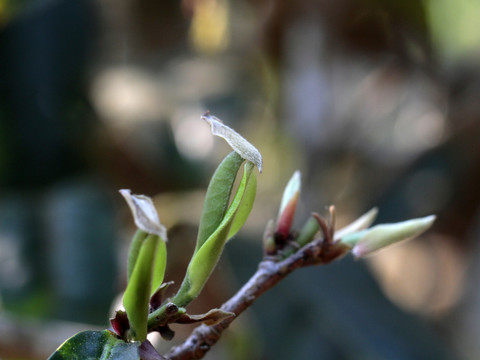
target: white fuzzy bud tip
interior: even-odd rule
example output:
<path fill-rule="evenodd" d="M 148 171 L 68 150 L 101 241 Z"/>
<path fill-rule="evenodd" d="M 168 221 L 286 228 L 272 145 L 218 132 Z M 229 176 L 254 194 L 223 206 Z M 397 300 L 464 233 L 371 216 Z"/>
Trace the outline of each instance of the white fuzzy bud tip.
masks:
<path fill-rule="evenodd" d="M 208 111 L 200 117 L 209 124 L 211 128 L 211 133 L 216 136 L 223 138 L 232 148 L 236 152 L 244 159 L 249 161 L 256 165 L 260 173 L 262 172 L 263 159 L 259 151 L 249 142 L 234 130 L 227 126 L 219 119 L 211 114 Z"/>
<path fill-rule="evenodd" d="M 125 199 L 130 208 L 136 225 L 139 229 L 151 234 L 159 235 L 164 241 L 167 241 L 167 234 L 165 226 L 160 223 L 158 215 L 151 198 L 144 195 L 137 195 L 131 194 L 131 190 L 127 189 L 122 189 L 118 191 Z"/>

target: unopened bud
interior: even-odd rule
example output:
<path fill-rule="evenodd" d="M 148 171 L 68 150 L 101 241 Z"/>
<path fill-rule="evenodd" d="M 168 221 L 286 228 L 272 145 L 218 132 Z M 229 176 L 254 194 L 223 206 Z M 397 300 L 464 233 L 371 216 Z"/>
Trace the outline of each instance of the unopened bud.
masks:
<path fill-rule="evenodd" d="M 341 229 L 335 232 L 334 236 L 334 240 L 338 240 L 343 238 L 348 235 L 353 233 L 358 232 L 369 227 L 374 221 L 378 213 L 378 208 L 373 208 L 353 222 Z"/>
<path fill-rule="evenodd" d="M 310 216 L 309 218 L 300 231 L 300 232 L 296 240 L 299 246 L 301 247 L 305 245 L 314 239 L 316 235 L 320 230 L 320 228 L 319 224 L 317 220 L 314 216 Z"/>
<path fill-rule="evenodd" d="M 292 225 L 298 201 L 300 193 L 301 185 L 301 174 L 297 169 L 289 181 L 284 191 L 278 215 L 276 229 L 276 233 L 280 235 L 282 238 L 287 239 Z"/>
<path fill-rule="evenodd" d="M 426 217 L 414 219 L 402 222 L 390 224 L 381 224 L 365 230 L 345 236 L 341 240 L 342 243 L 349 246 L 353 246 L 352 253 L 356 258 L 364 257 L 372 254 L 381 249 L 393 244 L 411 239 L 418 236 L 430 228 L 436 218 L 433 214 Z"/>

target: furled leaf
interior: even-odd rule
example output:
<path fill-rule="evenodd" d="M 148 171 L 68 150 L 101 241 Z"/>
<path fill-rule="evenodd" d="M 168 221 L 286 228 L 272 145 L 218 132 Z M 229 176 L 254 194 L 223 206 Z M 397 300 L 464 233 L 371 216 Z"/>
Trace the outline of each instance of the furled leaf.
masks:
<path fill-rule="evenodd" d="M 219 226 L 223 219 L 227 210 L 233 186 L 239 169 L 244 160 L 236 152 L 232 152 L 222 161 L 213 175 L 207 190 L 198 231 L 197 241 L 195 251 L 196 252 Z"/>
<path fill-rule="evenodd" d="M 154 262 L 154 266 L 152 279 L 151 292 L 152 296 L 161 285 L 163 281 L 166 268 L 167 258 L 167 250 L 165 241 L 161 239 L 158 241 L 156 254 Z"/>
<path fill-rule="evenodd" d="M 163 242 L 158 235 L 150 234 L 142 243 L 136 263 L 123 298 L 124 307 L 127 313 L 131 328 L 135 339 L 142 341 L 146 340 L 147 330 L 147 322 L 149 303 L 152 285 L 152 276 L 158 243 Z"/>
<path fill-rule="evenodd" d="M 244 196 L 246 187 L 252 173 L 253 167 L 251 163 L 246 163 L 243 177 L 236 194 L 222 222 L 216 230 L 203 245 L 194 256 L 187 270 L 191 288 L 189 294 L 197 296 L 216 264 L 221 254 L 225 243 L 233 220 Z"/>
<path fill-rule="evenodd" d="M 246 185 L 245 192 L 236 214 L 232 222 L 229 233 L 227 239 L 231 238 L 242 228 L 246 221 L 253 207 L 256 195 L 257 182 L 255 172 L 252 172 L 249 180 Z"/>
<path fill-rule="evenodd" d="M 146 240 L 148 234 L 155 234 L 162 242 L 157 248 L 157 254 L 155 264 L 155 269 L 153 277 L 153 292 L 160 285 L 163 280 L 166 263 L 166 246 L 164 243 L 167 239 L 167 235 L 166 228 L 160 223 L 158 215 L 151 198 L 143 195 L 133 195 L 129 189 L 122 189 L 120 192 L 127 202 L 130 208 L 138 229 L 133 238 L 129 253 L 127 269 L 128 279 L 130 279 L 134 270 L 140 250 Z"/>
<path fill-rule="evenodd" d="M 132 240 L 129 251 L 127 266 L 127 279 L 130 279 L 132 273 L 139 254 L 141 246 L 143 242 L 148 235 L 145 231 L 138 229 L 132 239 Z"/>
<path fill-rule="evenodd" d="M 180 306 L 185 306 L 191 301 L 198 296 L 209 277 L 219 259 L 228 236 L 232 222 L 244 197 L 247 185 L 250 179 L 254 166 L 250 161 L 245 164 L 243 177 L 232 202 L 224 218 L 213 234 L 207 240 L 193 256 L 188 267 L 186 276 L 177 294 L 171 301 Z"/>

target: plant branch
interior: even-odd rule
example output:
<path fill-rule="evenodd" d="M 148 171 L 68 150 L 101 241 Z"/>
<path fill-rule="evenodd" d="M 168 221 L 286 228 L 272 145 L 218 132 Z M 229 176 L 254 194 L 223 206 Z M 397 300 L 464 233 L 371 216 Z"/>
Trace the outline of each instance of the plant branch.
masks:
<path fill-rule="evenodd" d="M 316 240 L 304 246 L 298 251 L 282 261 L 277 262 L 270 259 L 266 259 L 260 262 L 258 269 L 255 273 L 241 289 L 231 298 L 221 306 L 221 310 L 234 313 L 237 316 L 251 306 L 256 299 L 296 269 L 312 265 L 320 265 L 329 263 L 341 257 L 348 252 L 349 248 L 338 243 L 332 243 L 328 232 L 325 238 Z M 168 360 L 186 360 L 201 359 L 220 338 L 223 332 L 236 317 L 232 317 L 212 326 L 202 325 L 196 328 L 188 338 L 180 345 L 173 348 L 165 355 Z"/>

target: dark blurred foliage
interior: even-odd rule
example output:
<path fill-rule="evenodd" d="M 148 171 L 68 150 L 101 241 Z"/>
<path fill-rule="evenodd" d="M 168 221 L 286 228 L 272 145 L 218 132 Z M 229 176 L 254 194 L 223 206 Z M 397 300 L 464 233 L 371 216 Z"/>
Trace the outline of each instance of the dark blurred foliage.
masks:
<path fill-rule="evenodd" d="M 5 308 L 39 316 L 50 316 L 79 321 L 104 322 L 101 317 L 109 309 L 115 290 L 115 248 L 113 242 L 116 231 L 113 216 L 113 206 L 105 189 L 90 171 L 86 155 L 91 144 L 90 136 L 94 123 L 94 111 L 87 97 L 86 66 L 91 46 L 90 40 L 95 32 L 95 20 L 92 3 L 81 1 L 57 2 L 30 10 L 5 25 L 0 35 L 1 154 L 2 272 L 2 297 Z"/>
<path fill-rule="evenodd" d="M 433 229 L 424 237 L 357 263 L 348 258 L 329 267 L 300 270 L 264 297 L 236 323 L 207 358 L 262 359 L 422 359 L 479 358 L 478 264 L 479 147 L 480 39 L 471 27 L 480 8 L 475 2 L 343 0 L 262 1 L 206 0 L 163 1 L 147 0 L 5 0 L 0 3 L 0 291 L 1 300 L 0 331 L 10 315 L 46 322 L 59 319 L 105 325 L 114 297 L 125 287 L 124 265 L 132 223 L 126 207 L 116 193 L 117 188 L 131 188 L 134 193 L 155 194 L 161 220 L 170 228 L 168 280 L 180 282 L 191 252 L 204 191 L 213 169 L 229 149 L 211 136 L 198 118 L 207 108 L 252 141 L 264 155 L 265 169 L 259 180 L 258 199 L 245 231 L 227 246 L 227 255 L 192 310 L 200 312 L 219 305 L 252 273 L 261 257 L 260 239 L 264 224 L 276 214 L 283 186 L 297 167 L 303 173 L 302 204 L 296 218 L 298 227 L 311 211 L 322 212 L 325 205 L 337 205 L 339 227 L 375 205 L 380 207 L 379 223 L 436 213 L 439 217 Z M 34 335 L 22 351 L 0 340 L 0 357 L 44 358 L 52 348 L 37 350 Z M 186 336 L 187 330 L 178 328 L 176 342 Z M 62 334 L 57 345 L 70 334 Z"/>

